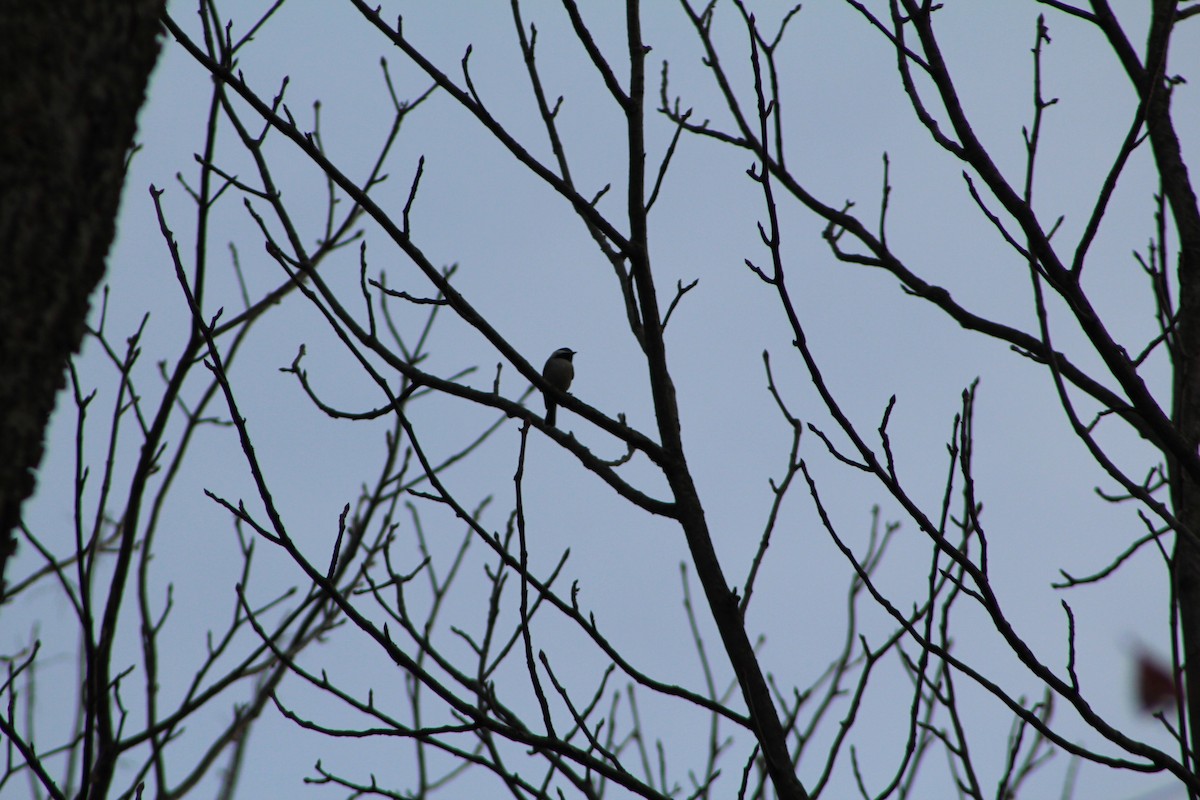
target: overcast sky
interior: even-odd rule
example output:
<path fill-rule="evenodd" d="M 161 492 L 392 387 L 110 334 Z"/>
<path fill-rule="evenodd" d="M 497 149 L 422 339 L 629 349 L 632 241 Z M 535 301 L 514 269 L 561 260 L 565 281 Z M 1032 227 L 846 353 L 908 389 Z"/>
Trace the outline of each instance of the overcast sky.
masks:
<path fill-rule="evenodd" d="M 1115 489 L 1070 432 L 1046 371 L 997 343 L 966 332 L 883 273 L 836 262 L 821 238 L 822 222 L 793 202 L 781 201 L 784 249 L 796 306 L 833 393 L 864 434 L 874 431 L 891 395 L 898 397 L 889 428 L 902 481 L 935 517 L 947 469 L 946 444 L 963 389 L 979 377 L 975 465 L 995 584 L 1010 619 L 1043 660 L 1065 674 L 1065 598 L 1076 612 L 1079 677 L 1093 708 L 1138 738 L 1170 750 L 1167 733 L 1133 706 L 1130 652 L 1136 642 L 1167 654 L 1167 582 L 1160 555 L 1148 547 L 1099 587 L 1052 590 L 1061 569 L 1079 575 L 1099 570 L 1144 531 L 1134 508 L 1107 505 L 1093 488 Z M 685 135 L 651 216 L 651 259 L 664 306 L 678 282 L 700 281 L 674 312 L 666 336 L 686 447 L 727 574 L 742 583 L 791 445 L 789 430 L 765 387 L 764 349 L 792 412 L 844 441 L 811 387 L 774 294 L 742 262 L 768 260 L 755 227 L 765 216 L 746 152 Z M 420 156 L 426 165 L 412 214 L 414 239 L 436 265 L 458 264 L 454 285 L 535 366 L 560 345 L 577 349 L 575 396 L 654 434 L 645 362 L 627 326 L 613 273 L 566 202 L 512 159 L 447 95 L 436 93 L 406 121 L 375 200 L 398 217 Z M 959 165 L 931 142 L 906 101 L 887 42 L 845 3 L 822 0 L 804 6 L 779 51 L 789 165 L 822 200 L 876 219 L 885 151 L 891 162 L 888 240 L 915 271 L 979 314 L 1035 331 L 1028 270 L 971 202 Z M 1075 242 L 1137 104 L 1117 61 L 1089 25 L 1029 2 L 951 3 L 938 14 L 943 47 L 979 136 L 1016 184 L 1024 168 L 1023 130 L 1032 116 L 1032 49 L 1037 14 L 1050 17 L 1042 92 L 1059 100 L 1046 114 L 1037 180 L 1037 209 L 1047 224 L 1064 215 L 1056 241 Z M 578 579 L 581 601 L 639 666 L 674 683 L 703 686 L 681 602 L 679 563 L 690 561 L 679 530 L 633 510 L 550 439 L 533 432 L 524 487 L 533 568 L 546 572 L 570 548 L 563 587 Z M 286 368 L 304 344 L 310 381 L 326 402 L 355 412 L 384 401 L 312 307 L 295 294 L 256 327 L 233 370 L 233 386 L 283 515 L 318 564 L 327 560 L 340 512 L 377 473 L 388 423 L 333 422 L 309 403 Z M 144 110 L 109 267 L 108 334 L 119 343 L 149 314 L 137 376 L 146 399 L 162 392 L 156 362 L 173 362 L 187 333 L 186 310 L 147 188 L 156 185 L 190 272 L 194 267 L 195 207 L 176 175 L 195 186 L 211 80 L 168 38 Z M 289 76 L 286 104 L 306 130 L 319 99 L 325 150 L 346 174 L 363 179 L 390 127 L 391 108 L 379 62 L 385 56 L 400 97 L 417 97 L 430 82 L 347 4 L 290 0 L 244 52 L 238 68 L 265 99 Z M 174 587 L 169 656 L 182 682 L 211 629 L 229 617 L 240 562 L 228 516 L 202 490 L 259 506 L 233 430 L 211 428 L 199 439 L 167 509 L 155 564 Z M 850 567 L 825 534 L 805 489 L 791 491 L 748 620 L 752 636 L 765 635 L 761 660 L 783 686 L 805 686 L 822 672 L 840 641 Z M 493 114 L 537 157 L 551 157 L 517 47 L 507 2 L 388 3 L 383 10 L 441 69 L 456 77 L 468 44 L 474 85 Z M 625 124 L 554 2 L 527 2 L 522 13 L 538 27 L 538 57 L 549 96 L 564 96 L 559 121 L 575 179 L 585 196 L 613 184 L 598 208 L 621 222 Z M 1133 157 L 1088 260 L 1086 284 L 1114 336 L 1136 353 L 1155 332 L 1151 296 L 1133 256 L 1152 236 L 1154 178 L 1147 147 Z M 842 537 L 861 552 L 876 504 L 903 528 L 879 581 L 901 609 L 920 599 L 928 566 L 928 544 L 877 482 L 838 463 L 810 433 L 801 448 Z M 244 777 L 245 797 L 298 792 L 314 761 L 401 787 L 411 764 L 395 744 L 335 743 L 297 730 L 269 709 Z M 670 61 L 670 95 L 718 128 L 730 127 L 694 33 L 675 3 L 651 1 L 644 10 L 651 92 L 656 99 L 661 62 Z M 227 245 L 236 245 L 251 297 L 284 282 L 237 192 L 229 190 L 214 213 L 205 313 L 242 308 Z M 909 684 L 894 661 L 876 676 L 854 739 L 873 787 L 895 768 L 903 740 Z M 49 543 L 69 547 L 75 411 L 63 394 L 29 522 Z M 510 419 L 481 452 L 446 477 L 468 506 L 493 496 L 484 524 L 501 531 L 512 507 L 519 425 Z M 366 639 L 347 628 L 307 655 L 308 665 L 398 700 L 399 676 Z M 1041 694 L 976 609 L 963 602 L 955 619 L 960 655 L 1016 696 Z M 467 384 L 490 389 L 500 357 L 481 336 L 447 314 L 435 326 L 427 369 L 444 376 L 477 365 Z M 322 234 L 326 181 L 282 136 L 273 136 L 276 175 L 310 246 Z M 413 413 L 430 451 L 449 455 L 495 417 L 458 400 L 429 398 Z M 978 723 L 972 740 L 988 781 L 999 777 L 1010 718 L 998 702 L 962 680 L 963 703 Z M 366 223 L 368 270 L 416 296 L 433 292 L 400 251 Z M 1170 781 L 1087 766 L 1081 770 L 1076 797 L 1142 798 Z M 547 619 L 540 644 L 584 692 L 598 676 L 596 655 Z M 704 737 L 669 715 L 647 723 L 667 743 L 678 781 L 700 763 Z M 1122 469 L 1138 479 L 1157 463 L 1156 453 L 1111 421 L 1098 432 Z M 745 35 L 732 5 L 721 3 L 715 21 L 726 62 L 750 98 Z M 282 554 L 261 541 L 252 596 L 260 602 L 303 578 Z M 618 3 L 581 4 L 600 48 L 620 65 L 624 23 Z M 361 309 L 357 246 L 346 248 L 323 269 L 348 303 Z M 1175 118 L 1188 157 L 1200 140 L 1200 105 L 1190 82 L 1175 89 Z M 54 634 L 47 618 L 44 681 L 72 681 L 71 634 Z M 111 404 L 114 373 L 93 340 L 79 361 L 80 380 Z M 620 456 L 619 444 L 568 411 L 558 422 L 605 459 Z M 1194 77 L 1200 20 L 1192 21 L 1175 39 L 1171 71 Z M 1055 342 L 1087 369 L 1098 365 L 1059 306 Z M 254 183 L 252 164 L 225 126 L 215 162 Z M 286 682 L 280 694 L 309 716 L 340 719 L 330 703 Z M 463 532 L 444 511 L 426 508 L 426 534 L 447 549 Z M 480 589 L 465 588 L 447 620 L 472 628 L 481 622 Z M 1057 796 L 1069 763 L 1060 753 L 1037 779 L 1029 796 Z M 668 119 L 649 114 L 647 152 L 656 167 L 674 130 Z M 662 480 L 636 458 L 622 473 L 649 494 L 667 496 Z M 1116 6 L 1135 43 L 1144 40 L 1144 3 Z M 1083 745 L 1114 753 L 1061 708 L 1063 731 Z M 872 606 L 861 624 L 874 645 L 892 628 L 884 613 Z M 247 1 L 223 9 L 237 37 L 255 18 Z M 730 756 L 719 795 L 733 796 L 745 741 Z M 92 413 L 89 453 L 103 453 L 107 411 Z M 929 761 L 930 796 L 950 796 L 939 756 Z M 195 37 L 199 26 L 191 3 L 170 3 L 173 17 Z M 709 651 L 724 682 L 730 674 L 704 609 Z M 1161 358 L 1146 370 L 1163 403 L 1170 392 Z M 527 384 L 506 363 L 501 391 L 517 398 Z M 30 635 L 10 613 L 4 627 L 6 648 Z M 45 589 L 29 614 L 68 610 Z M 853 790 L 849 760 L 843 755 L 834 796 Z M 402 308 L 401 327 L 415 335 L 425 309 Z M 485 560 L 480 548 L 461 579 L 479 585 Z M 769 28 L 785 6 L 762 3 L 759 18 Z M 47 696 L 45 730 L 64 724 Z M 23 547 L 15 574 L 34 568 L 33 553 Z M 204 722 L 196 722 L 184 742 L 202 742 Z M 807 783 L 821 768 L 799 765 Z M 137 456 L 130 438 L 124 475 Z"/>

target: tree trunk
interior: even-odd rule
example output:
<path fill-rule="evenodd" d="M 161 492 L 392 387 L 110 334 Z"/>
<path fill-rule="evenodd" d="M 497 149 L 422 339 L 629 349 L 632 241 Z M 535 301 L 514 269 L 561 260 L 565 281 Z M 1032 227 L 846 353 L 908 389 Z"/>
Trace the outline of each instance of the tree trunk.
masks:
<path fill-rule="evenodd" d="M 1175 393 L 1173 409 L 1174 422 L 1194 453 L 1200 445 L 1200 211 L 1170 114 L 1170 95 L 1161 79 L 1150 78 L 1147 82 L 1147 90 L 1155 93 L 1147 105 L 1147 124 L 1165 198 L 1180 238 L 1178 260 L 1179 305 L 1176 333 Z M 1200 544 L 1193 536 L 1200 536 L 1200 485 L 1171 459 L 1172 501 L 1176 515 L 1191 535 L 1177 534 L 1172 561 L 1172 579 L 1183 647 L 1181 659 L 1184 670 L 1190 747 L 1195 752 L 1200 731 Z"/>
<path fill-rule="evenodd" d="M 82 0 L 67 4 L 30 0 L 0 0 L 0 264 L 0 444 L 0 600 L 4 593 L 4 568 L 15 547 L 22 502 L 32 494 L 43 449 L 43 436 L 68 359 L 80 347 L 91 294 L 104 272 L 104 261 L 113 237 L 128 152 L 133 142 L 136 119 L 159 48 L 157 34 L 165 0 Z"/>

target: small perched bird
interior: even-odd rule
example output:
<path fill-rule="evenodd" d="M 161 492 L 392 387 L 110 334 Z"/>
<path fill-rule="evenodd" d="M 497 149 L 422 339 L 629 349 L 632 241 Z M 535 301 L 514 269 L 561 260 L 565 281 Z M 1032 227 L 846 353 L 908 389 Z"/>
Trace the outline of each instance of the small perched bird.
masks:
<path fill-rule="evenodd" d="M 569 348 L 564 347 L 557 350 L 551 355 L 544 366 L 542 374 L 546 381 L 559 390 L 565 392 L 569 387 L 574 376 L 573 357 L 576 353 Z M 550 395 L 546 393 L 545 397 L 546 411 L 546 422 L 551 426 L 555 425 L 556 413 L 556 403 Z"/>

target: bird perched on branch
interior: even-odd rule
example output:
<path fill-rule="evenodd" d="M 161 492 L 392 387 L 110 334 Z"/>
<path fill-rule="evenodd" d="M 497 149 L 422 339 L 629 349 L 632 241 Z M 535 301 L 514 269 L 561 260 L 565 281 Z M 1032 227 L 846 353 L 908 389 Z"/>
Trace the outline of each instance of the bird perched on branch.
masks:
<path fill-rule="evenodd" d="M 549 357 L 542 371 L 543 378 L 555 388 L 564 392 L 568 389 L 574 377 L 573 356 L 577 353 L 569 348 L 564 347 L 557 350 Z M 547 393 L 545 397 L 547 424 L 554 426 L 556 418 L 556 404 L 553 398 Z"/>

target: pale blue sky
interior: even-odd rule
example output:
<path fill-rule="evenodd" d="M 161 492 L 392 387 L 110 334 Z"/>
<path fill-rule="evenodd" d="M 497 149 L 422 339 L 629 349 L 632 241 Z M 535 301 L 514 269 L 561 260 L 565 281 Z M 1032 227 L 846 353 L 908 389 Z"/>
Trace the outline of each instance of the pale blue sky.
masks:
<path fill-rule="evenodd" d="M 1131 697 L 1129 647 L 1136 640 L 1166 652 L 1166 584 L 1162 561 L 1148 548 L 1105 585 L 1062 593 L 1049 588 L 1061 569 L 1084 575 L 1105 565 L 1143 530 L 1132 507 L 1113 508 L 1097 499 L 1092 487 L 1113 488 L 1067 429 L 1047 372 L 997 343 L 963 332 L 936 309 L 906 296 L 889 275 L 835 262 L 820 237 L 823 222 L 783 200 L 784 246 L 795 301 L 830 386 L 863 433 L 873 431 L 891 393 L 898 397 L 890 428 L 902 479 L 927 510 L 935 513 L 945 475 L 945 442 L 964 387 L 980 376 L 975 465 L 995 584 L 1011 619 L 1046 663 L 1065 670 L 1064 596 L 1076 611 L 1080 679 L 1096 710 L 1147 742 L 1170 748 L 1157 723 L 1137 717 Z M 727 574 L 741 584 L 788 452 L 789 433 L 767 392 L 760 353 L 766 348 L 792 411 L 843 441 L 810 385 L 773 294 L 742 263 L 767 259 L 754 226 L 765 217 L 746 153 L 685 136 L 651 220 L 652 259 L 664 307 L 676 282 L 700 279 L 669 323 L 666 345 L 682 408 L 685 444 Z M 625 322 L 611 271 L 566 203 L 511 159 L 445 94 L 436 94 L 407 121 L 375 199 L 399 215 L 419 156 L 426 168 L 413 214 L 414 238 L 435 264 L 460 264 L 454 283 L 533 364 L 563 344 L 577 349 L 575 395 L 652 433 L 646 370 Z M 972 204 L 956 163 L 932 144 L 908 108 L 887 43 L 845 4 L 810 2 L 795 20 L 781 55 L 790 164 L 832 206 L 850 198 L 864 218 L 875 219 L 885 150 L 891 159 L 890 242 L 915 270 L 978 312 L 1033 331 L 1028 272 Z M 1030 123 L 1034 19 L 1050 16 L 1042 92 L 1060 100 L 1046 115 L 1036 197 L 1044 220 L 1066 215 L 1059 237 L 1074 242 L 1136 105 L 1132 90 L 1095 30 L 1034 3 L 951 4 L 938 15 L 943 45 L 979 134 L 1014 182 L 1023 170 L 1022 126 Z M 702 686 L 681 605 L 678 563 L 688 558 L 679 530 L 631 509 L 569 455 L 533 432 L 525 486 L 532 564 L 545 572 L 569 546 L 568 578 L 580 581 L 582 602 L 637 664 L 673 683 Z M 233 384 L 279 506 L 316 562 L 327 560 L 340 510 L 377 471 L 385 424 L 332 423 L 308 403 L 284 368 L 304 343 L 310 380 L 328 402 L 356 411 L 382 402 L 314 310 L 294 295 L 257 327 L 233 371 Z M 145 108 L 110 265 L 109 333 L 118 342 L 150 311 L 138 376 L 145 398 L 160 392 L 155 362 L 173 359 L 186 333 L 185 311 L 146 187 L 156 185 L 187 260 L 192 254 L 195 208 L 173 175 L 195 181 L 210 79 L 169 39 Z M 401 96 L 415 97 L 429 82 L 346 4 L 291 0 L 248 49 L 238 65 L 265 98 L 289 75 L 288 106 L 305 128 L 319 98 L 326 151 L 348 175 L 364 176 L 391 121 L 379 60 L 386 55 Z M 258 505 L 233 432 L 209 429 L 197 443 L 159 536 L 158 565 L 176 591 L 164 692 L 204 647 L 204 630 L 228 618 L 240 563 L 227 516 L 201 490 Z M 787 501 L 749 618 L 752 635 L 764 634 L 763 662 L 783 686 L 807 685 L 834 655 L 850 568 L 822 530 L 807 492 L 798 484 Z M 476 86 L 493 113 L 537 156 L 549 154 L 519 58 L 507 3 L 388 3 L 385 18 L 404 13 L 406 34 L 453 77 L 468 43 Z M 585 195 L 614 184 L 600 208 L 620 221 L 624 125 L 553 2 L 530 2 L 523 14 L 539 28 L 539 55 L 548 94 L 566 96 L 559 119 L 575 178 Z M 1131 253 L 1151 236 L 1153 178 L 1147 149 L 1135 154 L 1088 261 L 1087 284 L 1115 334 L 1135 352 L 1154 331 L 1150 297 Z M 346 773 L 402 782 L 411 757 L 394 743 L 332 742 L 299 731 L 269 710 L 251 750 L 245 797 L 297 792 L 318 758 Z M 719 128 L 729 122 L 678 5 L 653 2 L 644 11 L 654 98 L 661 59 L 671 61 L 671 91 Z M 206 312 L 240 309 L 226 244 L 235 241 L 253 296 L 283 281 L 241 203 L 230 191 L 214 215 Z M 801 446 L 842 536 L 861 549 L 875 503 L 893 520 L 899 511 L 877 483 L 834 462 L 814 435 Z M 910 689 L 894 661 L 876 676 L 854 740 L 874 787 L 899 759 Z M 494 494 L 485 525 L 502 531 L 512 500 L 518 427 L 511 419 L 478 456 L 446 476 L 468 506 Z M 50 543 L 69 544 L 73 411 L 63 397 L 29 523 Z M 345 628 L 305 660 L 381 697 L 399 699 L 400 676 L 364 638 Z M 1017 696 L 1041 693 L 969 602 L 957 614 L 959 654 Z M 321 231 L 325 180 L 276 134 L 277 177 L 310 246 Z M 481 337 L 447 315 L 436 326 L 429 369 L 446 374 L 477 364 L 472 386 L 490 387 L 498 357 Z M 422 403 L 413 419 L 433 452 L 448 453 L 493 417 L 454 399 Z M 879 581 L 901 608 L 921 598 L 929 548 L 911 522 L 904 526 Z M 977 724 L 972 740 L 988 781 L 998 777 L 1010 718 L 998 703 L 961 679 L 962 701 Z M 699 765 L 704 732 L 692 733 L 693 715 L 654 717 L 666 706 L 648 702 L 642 717 L 666 742 L 677 781 Z M 595 654 L 547 616 L 539 643 L 585 693 L 599 674 Z M 418 296 L 431 290 L 400 252 L 367 223 L 369 269 Z M 1168 781 L 1084 766 L 1076 797 L 1139 797 Z M 260 541 L 253 595 L 260 601 L 302 577 L 281 553 Z M 722 3 L 716 16 L 725 58 L 749 98 L 744 36 L 732 6 Z M 1099 434 L 1128 473 L 1140 478 L 1157 457 L 1111 422 Z M 588 3 L 582 7 L 601 47 L 619 62 L 622 32 L 617 3 Z M 1200 138 L 1194 83 L 1176 89 L 1175 116 L 1189 156 Z M 360 311 L 356 246 L 325 266 L 327 276 Z M 46 681 L 69 681 L 71 636 L 58 639 L 45 621 Z M 113 373 L 90 342 L 80 363 L 81 379 L 109 403 Z M 617 443 L 566 411 L 559 423 L 606 459 L 620 455 Z M 339 721 L 338 711 L 294 682 L 280 694 L 307 716 Z M 1059 308 L 1055 340 L 1085 366 L 1097 364 Z M 253 168 L 226 128 L 216 161 L 249 181 Z M 1176 37 L 1172 71 L 1194 67 L 1200 20 Z M 1056 796 L 1069 761 L 1060 754 L 1036 779 L 1030 795 Z M 467 590 L 446 622 L 478 627 L 483 605 Z M 656 166 L 673 128 L 652 113 L 646 146 Z M 462 526 L 427 508 L 427 534 L 456 543 Z M 637 486 L 663 497 L 662 480 L 636 460 L 623 471 Z M 732 797 L 747 746 L 742 739 L 728 760 L 720 794 Z M 1110 753 L 1062 707 L 1062 727 L 1070 737 Z M 1132 38 L 1141 40 L 1143 3 L 1118 3 Z M 873 607 L 861 623 L 875 644 L 892 624 Z M 834 795 L 848 796 L 853 779 L 844 753 Z M 195 36 L 191 4 L 171 3 L 172 14 Z M 941 756 L 930 759 L 928 786 L 945 788 Z M 503 392 L 515 398 L 526 386 L 506 365 Z M 3 645 L 28 638 L 28 628 L 8 622 Z M 256 1 L 233 16 L 235 36 L 249 24 Z M 203 742 L 202 718 L 190 726 L 182 749 Z M 726 681 L 729 674 L 709 626 L 708 647 Z M 44 731 L 63 724 L 47 698 Z M 482 577 L 481 547 L 463 581 Z M 801 763 L 801 780 L 812 781 L 820 766 Z M 1161 362 L 1153 386 L 1167 397 Z M 38 608 L 66 608 L 40 593 Z M 16 572 L 33 564 L 25 547 Z M 760 19 L 784 7 L 765 3 Z"/>

